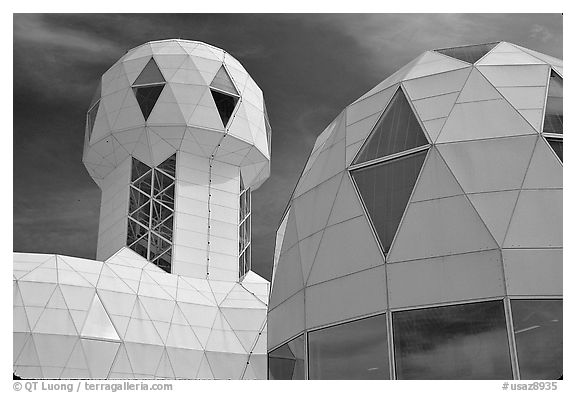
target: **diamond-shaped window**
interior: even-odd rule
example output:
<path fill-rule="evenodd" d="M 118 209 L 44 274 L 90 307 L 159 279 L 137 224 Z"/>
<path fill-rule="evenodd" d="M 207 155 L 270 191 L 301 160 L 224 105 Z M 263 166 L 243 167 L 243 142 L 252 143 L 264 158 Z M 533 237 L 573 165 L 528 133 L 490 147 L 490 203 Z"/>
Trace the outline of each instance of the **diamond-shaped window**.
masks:
<path fill-rule="evenodd" d="M 458 47 L 451 48 L 441 49 L 436 50 L 436 52 L 467 62 L 473 64 L 479 60 L 497 45 L 497 41 L 496 43 L 492 43 L 473 45 Z"/>
<path fill-rule="evenodd" d="M 416 148 L 422 146 L 427 145 L 428 141 L 417 120 L 403 91 L 399 88 L 391 100 L 378 122 L 362 147 L 353 164 L 358 164 Z"/>
<path fill-rule="evenodd" d="M 145 120 L 147 120 L 151 113 L 160 95 L 164 88 L 166 82 L 154 58 L 151 58 L 133 84 L 132 88 Z"/>
<path fill-rule="evenodd" d="M 227 127 L 229 121 L 239 100 L 239 94 L 225 68 L 222 65 L 221 67 L 216 75 L 210 85 L 210 89 L 216 106 L 224 127 Z"/>

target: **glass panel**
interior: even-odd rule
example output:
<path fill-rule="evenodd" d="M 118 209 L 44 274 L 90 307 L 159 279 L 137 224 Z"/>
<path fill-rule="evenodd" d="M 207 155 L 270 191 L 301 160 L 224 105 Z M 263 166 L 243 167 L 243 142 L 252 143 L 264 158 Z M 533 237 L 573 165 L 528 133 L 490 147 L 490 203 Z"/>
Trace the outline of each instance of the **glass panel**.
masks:
<path fill-rule="evenodd" d="M 309 379 L 333 380 L 338 379 L 365 380 L 390 379 L 389 369 L 387 335 L 386 314 L 376 316 L 308 333 L 308 355 Z"/>
<path fill-rule="evenodd" d="M 143 236 L 147 233 L 147 229 L 131 219 L 128 219 L 127 245 L 131 245 L 133 243 L 139 238 Z"/>
<path fill-rule="evenodd" d="M 133 86 L 135 86 L 158 83 L 164 83 L 165 80 L 157 64 L 153 58 L 151 58 L 135 81 Z"/>
<path fill-rule="evenodd" d="M 512 373 L 503 301 L 498 301 L 485 302 L 396 312 L 393 313 L 394 346 L 397 378 L 403 379 L 512 379 Z"/>
<path fill-rule="evenodd" d="M 152 171 L 150 171 L 135 181 L 132 182 L 132 185 L 137 188 L 141 191 L 148 195 L 150 195 L 152 190 L 151 191 L 152 185 Z"/>
<path fill-rule="evenodd" d="M 268 358 L 268 369 L 269 379 L 274 380 L 300 380 L 304 379 L 304 366 L 305 344 L 304 333 L 288 343 L 285 344 L 269 353 Z"/>
<path fill-rule="evenodd" d="M 158 166 L 157 168 L 161 170 L 167 174 L 175 178 L 176 166 L 176 154 L 174 154 Z"/>
<path fill-rule="evenodd" d="M 563 376 L 563 300 L 511 300 L 514 330 L 521 378 L 533 380 L 544 379 L 558 379 Z"/>
<path fill-rule="evenodd" d="M 154 198 L 160 201 L 171 209 L 173 210 L 174 208 L 174 191 L 175 189 L 174 185 L 171 185 L 159 195 L 158 195 Z"/>
<path fill-rule="evenodd" d="M 428 144 L 427 140 L 402 90 L 398 89 L 388 106 L 368 138 L 354 162 L 356 164 L 404 151 Z"/>
<path fill-rule="evenodd" d="M 171 243 L 162 238 L 155 233 L 151 233 L 150 242 L 150 260 L 153 260 L 162 254 L 167 250 L 171 248 Z"/>
<path fill-rule="evenodd" d="M 563 80 L 559 75 L 552 70 L 549 83 L 547 100 L 544 121 L 543 132 L 563 134 Z"/>
<path fill-rule="evenodd" d="M 436 50 L 436 52 L 467 62 L 472 64 L 476 62 L 482 58 L 486 54 L 495 47 L 499 43 L 491 43 L 485 44 L 473 45 L 461 47 L 451 48 Z"/>
<path fill-rule="evenodd" d="M 563 140 L 559 139 L 551 138 L 546 138 L 546 139 L 560 160 L 562 163 L 563 161 Z"/>
<path fill-rule="evenodd" d="M 88 140 L 90 140 L 92 132 L 94 127 L 95 119 L 97 115 L 99 107 L 100 101 L 98 101 L 94 106 L 89 109 L 88 114 Z"/>
<path fill-rule="evenodd" d="M 426 150 L 417 153 L 375 165 L 353 171 L 352 175 L 365 205 L 382 247 L 386 254 L 389 250 L 390 246 L 407 204 L 426 155 Z"/>
<path fill-rule="evenodd" d="M 163 83 L 162 85 L 158 85 L 141 87 L 134 87 L 133 90 L 143 115 L 145 120 L 148 118 L 164 87 Z"/>
<path fill-rule="evenodd" d="M 215 103 L 223 124 L 225 128 L 235 108 L 238 98 L 219 92 L 211 90 L 212 95 Z"/>
<path fill-rule="evenodd" d="M 172 240 L 173 230 L 173 215 L 169 216 L 166 220 L 159 224 L 154 227 L 153 230 L 158 233 L 165 238 L 171 241 Z"/>
<path fill-rule="evenodd" d="M 155 260 L 152 262 L 155 264 L 166 272 L 171 273 L 171 248 Z"/>
<path fill-rule="evenodd" d="M 130 190 L 129 213 L 131 214 L 142 206 L 149 201 L 149 197 L 144 194 L 132 186 L 131 185 Z"/>
<path fill-rule="evenodd" d="M 150 227 L 155 227 L 172 215 L 173 211 L 164 206 L 160 203 L 156 201 L 153 201 L 152 208 L 152 215 L 150 225 Z"/>
<path fill-rule="evenodd" d="M 210 86 L 211 86 L 232 94 L 239 95 L 232 81 L 224 67 L 225 66 L 221 66 L 221 67 L 214 78 Z"/>
<path fill-rule="evenodd" d="M 130 213 L 130 217 L 142 224 L 143 226 L 148 227 L 149 227 L 150 223 L 150 202 L 147 202 L 141 207 L 134 211 L 135 212 Z"/>
<path fill-rule="evenodd" d="M 144 258 L 147 258 L 148 242 L 148 235 L 146 235 L 139 239 L 138 241 L 131 245 L 129 247 Z"/>
<path fill-rule="evenodd" d="M 251 270 L 251 246 L 249 243 L 248 246 L 245 251 L 245 270 L 244 274 L 249 273 L 247 272 Z"/>
<path fill-rule="evenodd" d="M 132 168 L 131 181 L 135 181 L 136 180 L 146 173 L 151 170 L 151 168 L 145 164 L 138 160 L 134 158 L 132 158 Z"/>
<path fill-rule="evenodd" d="M 174 184 L 174 179 L 168 176 L 162 172 L 155 169 L 154 174 L 154 196 L 156 196 L 170 186 Z"/>

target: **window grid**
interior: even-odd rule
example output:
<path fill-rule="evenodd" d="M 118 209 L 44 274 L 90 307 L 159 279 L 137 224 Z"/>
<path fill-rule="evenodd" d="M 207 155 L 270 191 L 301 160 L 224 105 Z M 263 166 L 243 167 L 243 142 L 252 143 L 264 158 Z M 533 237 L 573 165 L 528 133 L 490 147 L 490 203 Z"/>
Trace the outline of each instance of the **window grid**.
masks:
<path fill-rule="evenodd" d="M 251 192 L 250 188 L 244 188 L 243 180 L 241 178 L 239 218 L 239 277 L 241 280 L 243 276 L 251 270 Z"/>
<path fill-rule="evenodd" d="M 130 186 L 130 195 L 127 244 L 129 248 L 169 273 L 171 272 L 171 261 L 174 211 L 175 169 L 175 154 L 156 167 L 151 168 L 134 158 L 132 162 L 132 180 Z"/>

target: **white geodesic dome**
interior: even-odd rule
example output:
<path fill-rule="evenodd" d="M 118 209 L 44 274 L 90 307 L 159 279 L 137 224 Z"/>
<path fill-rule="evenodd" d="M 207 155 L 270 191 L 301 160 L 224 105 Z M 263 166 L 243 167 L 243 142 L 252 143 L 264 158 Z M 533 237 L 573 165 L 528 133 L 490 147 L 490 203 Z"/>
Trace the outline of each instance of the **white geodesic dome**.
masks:
<path fill-rule="evenodd" d="M 241 167 L 244 181 L 247 187 L 257 188 L 269 175 L 270 147 L 270 128 L 262 91 L 239 62 L 231 55 L 223 50 L 201 42 L 176 39 L 149 42 L 130 50 L 109 69 L 102 77 L 88 111 L 83 161 L 88 171 L 97 183 L 130 155 L 149 166 L 156 166 L 178 151 L 209 158 Z"/>
<path fill-rule="evenodd" d="M 562 291 L 562 61 L 509 43 L 497 43 L 427 51 L 347 107 L 318 137 L 277 232 L 272 289 L 269 306 L 269 367 L 272 378 L 336 378 L 344 376 L 366 378 L 435 378 L 440 375 L 455 378 L 502 378 L 543 376 L 528 367 L 523 345 L 512 327 L 512 314 L 521 300 L 560 299 Z M 442 306 L 460 307 L 466 303 L 494 306 L 498 321 L 498 346 L 505 349 L 494 358 L 500 372 L 476 367 L 458 374 L 448 366 L 442 369 L 441 353 L 451 353 L 446 339 L 428 337 L 426 345 L 439 349 L 437 353 L 418 353 L 400 334 L 411 330 L 401 323 L 401 311 L 412 309 L 435 312 Z M 337 340 L 337 329 L 346 330 L 346 322 L 383 315 L 383 339 L 383 359 L 396 359 L 395 363 L 368 365 L 356 375 L 349 374 L 355 367 L 353 348 L 378 348 L 377 343 L 349 342 L 353 328 Z M 347 366 L 338 369 L 337 342 L 347 343 Z M 494 341 L 477 339 L 463 354 L 470 354 Z M 413 319 L 414 334 L 425 337 L 424 322 Z M 549 359 L 550 364 L 561 361 L 561 337 L 560 352 Z M 280 360 L 292 358 L 291 369 L 287 371 Z M 405 358 L 399 347 L 412 352 Z M 323 369 L 323 361 L 332 364 L 331 369 Z"/>

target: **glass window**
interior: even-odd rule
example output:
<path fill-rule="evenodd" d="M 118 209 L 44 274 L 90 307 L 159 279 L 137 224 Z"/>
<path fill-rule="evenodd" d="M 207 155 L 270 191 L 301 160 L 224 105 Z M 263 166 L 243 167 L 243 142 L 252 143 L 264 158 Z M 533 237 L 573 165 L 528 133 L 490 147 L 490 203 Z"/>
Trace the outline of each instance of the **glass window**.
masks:
<path fill-rule="evenodd" d="M 150 58 L 150 59 L 133 84 L 133 86 L 160 83 L 164 83 L 165 80 L 157 64 L 154 59 L 155 58 Z"/>
<path fill-rule="evenodd" d="M 160 85 L 156 85 L 137 87 L 133 87 L 133 90 L 145 120 L 147 120 L 153 109 L 164 87 L 164 83 Z"/>
<path fill-rule="evenodd" d="M 251 268 L 251 256 L 250 252 L 251 232 L 251 206 L 250 202 L 251 196 L 251 192 L 250 188 L 245 188 L 242 177 L 240 175 L 240 192 L 239 227 L 239 277 L 242 278 Z"/>
<path fill-rule="evenodd" d="M 479 60 L 497 45 L 497 43 L 491 43 L 487 44 L 483 44 L 466 46 L 461 47 L 449 48 L 436 50 L 436 52 L 467 62 L 472 64 Z"/>
<path fill-rule="evenodd" d="M 238 98 L 215 90 L 211 90 L 212 95 L 224 127 L 226 127 L 238 101 Z"/>
<path fill-rule="evenodd" d="M 511 304 L 516 345 L 521 378 L 533 380 L 544 379 L 557 379 L 563 376 L 563 300 L 511 300 Z"/>
<path fill-rule="evenodd" d="M 397 229 L 424 161 L 427 150 L 371 166 L 352 171 L 352 175 L 376 232 L 384 252 L 387 253 Z"/>
<path fill-rule="evenodd" d="M 89 110 L 87 116 L 88 136 L 88 140 L 90 140 L 91 136 L 93 130 L 96 117 L 98 112 L 100 101 L 97 101 Z"/>
<path fill-rule="evenodd" d="M 393 314 L 394 347 L 397 379 L 512 379 L 512 372 L 503 301 L 484 302 L 395 312 Z"/>
<path fill-rule="evenodd" d="M 429 144 L 401 88 L 399 88 L 392 99 L 372 132 L 364 144 L 354 162 L 356 164 L 404 151 Z"/>
<path fill-rule="evenodd" d="M 210 86 L 235 95 L 239 95 L 230 77 L 225 69 L 223 64 L 212 81 Z"/>
<path fill-rule="evenodd" d="M 335 380 L 339 379 L 362 380 L 389 379 L 390 375 L 389 370 L 386 315 L 384 314 L 315 331 L 308 333 L 308 357 L 309 379 Z"/>
<path fill-rule="evenodd" d="M 552 70 L 551 73 L 549 83 L 547 100 L 545 112 L 543 132 L 550 133 L 563 134 L 563 80 L 557 73 Z"/>
<path fill-rule="evenodd" d="M 563 161 L 563 140 L 561 139 L 547 137 L 546 139 L 554 151 L 562 163 Z"/>
<path fill-rule="evenodd" d="M 270 380 L 303 380 L 304 378 L 305 340 L 304 333 L 296 338 L 276 349 L 268 354 L 268 374 Z"/>
<path fill-rule="evenodd" d="M 176 155 L 174 154 L 156 168 L 151 168 L 134 158 L 132 160 L 132 181 L 130 187 L 129 214 L 127 240 L 127 245 L 132 249 L 167 272 L 171 272 L 171 253 L 173 230 L 174 200 L 175 179 L 166 173 L 176 173 L 170 169 L 175 166 Z M 166 172 L 159 169 L 163 168 Z"/>

